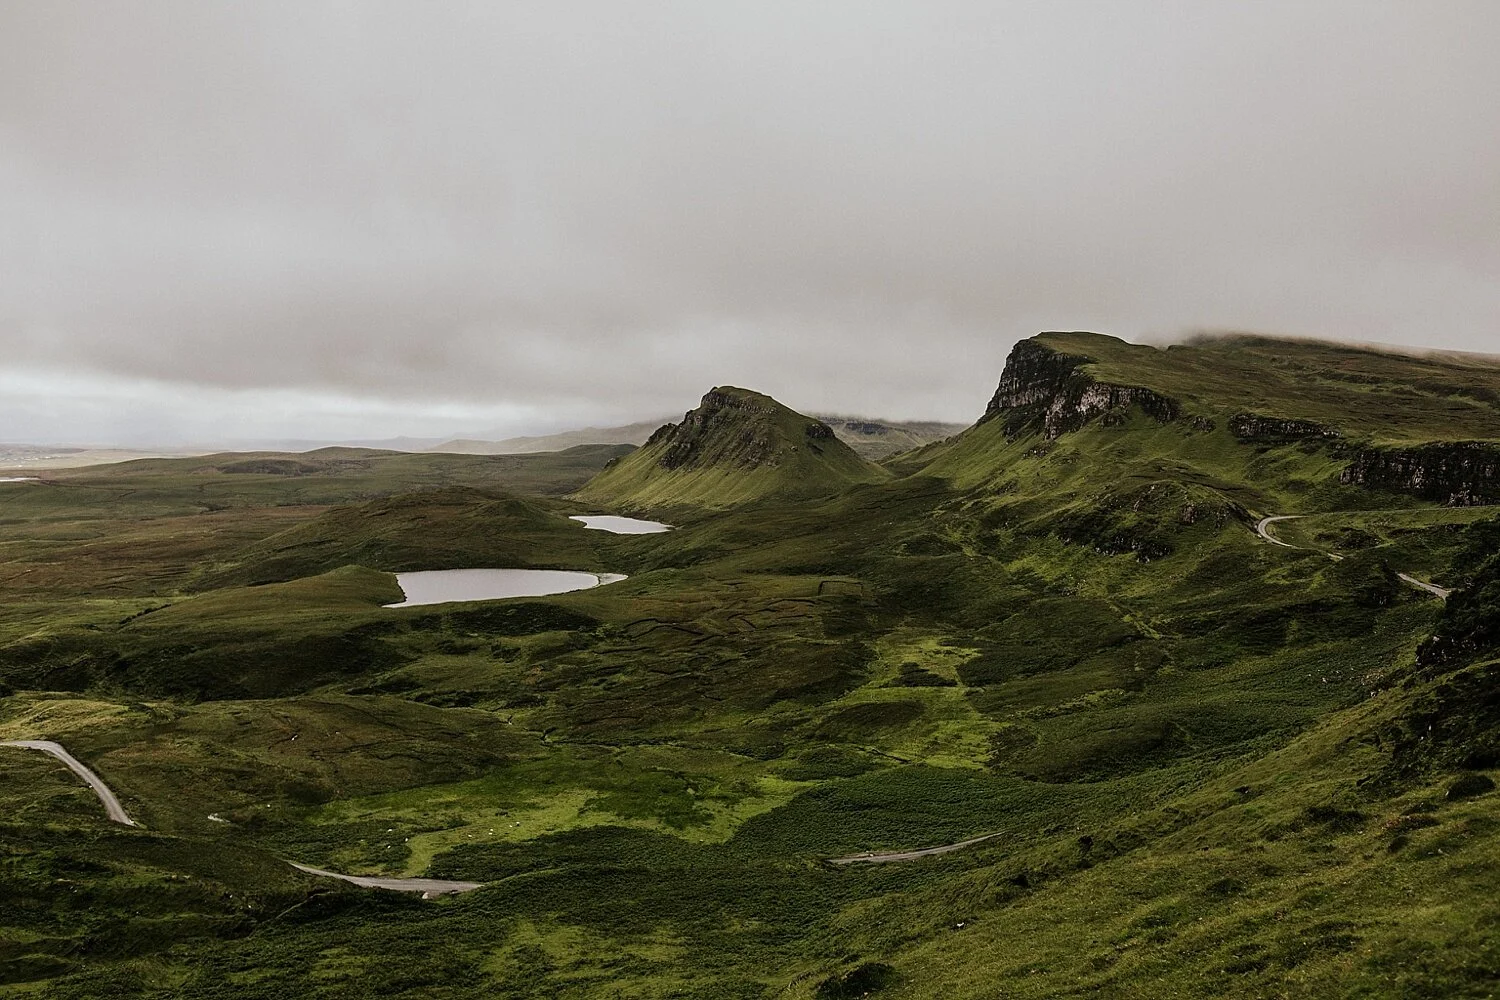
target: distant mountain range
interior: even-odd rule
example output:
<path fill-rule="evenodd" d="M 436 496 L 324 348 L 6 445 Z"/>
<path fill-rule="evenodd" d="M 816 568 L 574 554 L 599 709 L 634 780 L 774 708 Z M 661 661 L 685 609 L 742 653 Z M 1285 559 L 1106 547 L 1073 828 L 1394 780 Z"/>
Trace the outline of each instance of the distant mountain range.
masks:
<path fill-rule="evenodd" d="M 955 435 L 968 425 L 930 421 L 890 421 L 857 416 L 812 414 L 830 427 L 836 437 L 865 459 L 875 461 Z M 606 428 L 587 428 L 548 435 L 516 437 L 501 440 L 455 439 L 421 448 L 425 451 L 464 454 L 527 454 L 556 451 L 585 444 L 627 444 L 643 446 L 656 430 L 675 421 L 671 416 L 659 419 Z"/>
<path fill-rule="evenodd" d="M 657 428 L 670 421 L 669 416 L 659 419 L 606 428 L 591 427 L 547 435 L 510 437 L 500 440 L 487 440 L 471 438 L 454 439 L 424 447 L 423 451 L 464 454 L 529 454 L 557 451 L 585 444 L 619 444 L 642 445 Z"/>
<path fill-rule="evenodd" d="M 674 416 L 610 427 L 590 427 L 544 435 L 489 438 L 481 434 L 450 439 L 406 436 L 376 439 L 254 439 L 156 447 L 103 447 L 67 445 L 0 444 L 0 470 L 47 470 L 72 468 L 144 458 L 188 457 L 231 452 L 305 453 L 333 447 L 402 452 L 474 455 L 528 455 L 562 451 L 583 445 L 643 445 L 658 428 L 676 421 Z M 968 425 L 926 421 L 890 421 L 857 416 L 814 414 L 859 455 L 873 462 L 953 436 Z"/>

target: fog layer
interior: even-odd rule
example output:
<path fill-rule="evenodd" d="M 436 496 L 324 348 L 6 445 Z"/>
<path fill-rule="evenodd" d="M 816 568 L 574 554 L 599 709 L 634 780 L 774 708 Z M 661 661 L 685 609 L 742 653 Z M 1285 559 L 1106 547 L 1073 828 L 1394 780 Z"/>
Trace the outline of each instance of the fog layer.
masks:
<path fill-rule="evenodd" d="M 1142 340 L 1220 328 L 1500 352 L 1500 5 L 1488 2 L 757 3 L 49 3 L 0 3 L 0 438 L 171 441 L 217 436 L 373 437 L 489 429 L 518 433 L 621 421 L 687 408 L 711 384 L 748 384 L 803 409 L 970 421 L 981 411 L 1011 342 L 1042 329 L 1093 329 Z"/>

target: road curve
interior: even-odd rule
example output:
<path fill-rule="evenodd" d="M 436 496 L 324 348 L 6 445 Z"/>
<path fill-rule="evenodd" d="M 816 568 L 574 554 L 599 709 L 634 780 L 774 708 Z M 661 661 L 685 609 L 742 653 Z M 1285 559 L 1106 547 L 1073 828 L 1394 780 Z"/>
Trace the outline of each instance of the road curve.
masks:
<path fill-rule="evenodd" d="M 1454 592 L 1450 589 L 1445 588 L 1423 581 L 1404 573 L 1397 573 L 1398 577 L 1409 584 L 1428 592 L 1441 599 L 1446 600 Z"/>
<path fill-rule="evenodd" d="M 867 853 L 828 859 L 828 863 L 836 865 L 847 865 L 861 863 L 869 863 L 873 864 L 906 861 L 953 852 L 1000 836 L 997 832 L 952 844 L 917 850 L 887 853 Z"/>
<path fill-rule="evenodd" d="M 338 879 L 363 887 L 420 893 L 426 898 L 469 891 L 482 887 L 483 883 L 414 878 L 394 878 L 349 876 L 288 861 L 291 866 L 307 874 Z M 12 741 L 0 741 L 0 746 L 40 750 L 58 758 L 87 783 L 103 803 L 110 821 L 137 828 L 137 823 L 128 816 L 115 794 L 96 773 L 80 762 L 58 743 L 44 740 L 16 740 Z"/>
<path fill-rule="evenodd" d="M 1279 546 L 1294 549 L 1299 548 L 1276 537 L 1269 532 L 1269 526 L 1276 522 L 1300 518 L 1306 515 L 1281 515 L 1264 517 L 1257 523 L 1255 530 L 1259 537 L 1266 541 Z"/>
<path fill-rule="evenodd" d="M 1269 532 L 1269 527 L 1276 522 L 1300 518 L 1308 515 L 1281 515 L 1262 518 L 1255 526 L 1255 531 L 1260 538 L 1275 545 L 1302 551 L 1322 551 L 1292 545 L 1276 537 Z M 1454 591 L 1422 580 L 1405 573 L 1396 573 L 1399 579 L 1442 600 L 1447 600 Z M 1334 561 L 1342 561 L 1345 557 L 1333 552 L 1323 552 L 1327 557 Z"/>
<path fill-rule="evenodd" d="M 366 888 L 375 888 L 406 892 L 421 892 L 425 898 L 471 891 L 482 887 L 484 883 L 416 878 L 397 878 L 345 875 L 288 861 L 291 866 L 307 874 L 341 880 Z"/>
<path fill-rule="evenodd" d="M 17 740 L 0 742 L 0 746 L 5 746 L 41 750 L 59 759 L 88 784 L 103 804 L 109 819 L 114 822 L 133 827 L 139 826 L 128 815 L 114 793 L 97 774 L 75 758 L 58 743 L 44 740 Z"/>

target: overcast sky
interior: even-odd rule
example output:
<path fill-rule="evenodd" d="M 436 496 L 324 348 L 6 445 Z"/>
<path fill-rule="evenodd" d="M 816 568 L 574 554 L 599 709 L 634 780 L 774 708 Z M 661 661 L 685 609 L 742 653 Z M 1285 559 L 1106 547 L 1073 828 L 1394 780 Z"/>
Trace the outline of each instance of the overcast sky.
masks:
<path fill-rule="evenodd" d="M 1130 2 L 573 3 L 0 1 L 0 441 L 160 442 L 540 431 L 681 413 L 714 383 L 745 384 L 802 409 L 970 421 L 981 413 L 1012 342 L 1043 329 L 1091 329 L 1140 340 L 1225 328 L 1500 352 L 1500 2 L 1466 2 Z"/>

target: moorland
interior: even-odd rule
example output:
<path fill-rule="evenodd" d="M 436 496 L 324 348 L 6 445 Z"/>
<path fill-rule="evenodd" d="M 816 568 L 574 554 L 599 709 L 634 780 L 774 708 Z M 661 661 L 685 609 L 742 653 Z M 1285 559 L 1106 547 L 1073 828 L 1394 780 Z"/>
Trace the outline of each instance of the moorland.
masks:
<path fill-rule="evenodd" d="M 248 997 L 1487 997 L 1500 987 L 1500 798 L 1500 462 L 1500 361 L 1241 336 L 1157 349 L 1071 332 L 1018 343 L 964 432 L 872 462 L 821 422 L 748 390 L 722 386 L 642 446 L 594 445 L 520 456 L 397 453 L 355 449 L 146 460 L 41 473 L 41 481 L 0 485 L 0 740 L 57 740 L 108 782 L 139 827 L 110 822 L 91 790 L 52 756 L 0 747 L 0 996 Z M 487 567 L 625 573 L 626 581 L 550 597 L 401 608 L 396 572 Z M 481 882 L 476 890 L 426 899 L 310 874 L 287 862 L 342 874 Z M 665 534 L 615 535 L 570 519 L 604 513 L 651 517 L 676 526 Z M 890 861 L 877 856 L 963 843 L 962 849 Z"/>

